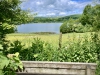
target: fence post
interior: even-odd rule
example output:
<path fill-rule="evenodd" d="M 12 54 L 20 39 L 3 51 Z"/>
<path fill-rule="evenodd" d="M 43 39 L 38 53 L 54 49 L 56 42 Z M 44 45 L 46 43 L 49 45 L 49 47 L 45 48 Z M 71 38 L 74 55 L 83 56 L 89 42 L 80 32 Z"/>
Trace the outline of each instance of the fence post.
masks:
<path fill-rule="evenodd" d="M 88 65 L 86 67 L 86 75 L 91 75 L 91 67 L 92 66 Z"/>
<path fill-rule="evenodd" d="M 59 36 L 59 47 L 58 49 L 59 51 L 62 45 L 62 31 Z"/>

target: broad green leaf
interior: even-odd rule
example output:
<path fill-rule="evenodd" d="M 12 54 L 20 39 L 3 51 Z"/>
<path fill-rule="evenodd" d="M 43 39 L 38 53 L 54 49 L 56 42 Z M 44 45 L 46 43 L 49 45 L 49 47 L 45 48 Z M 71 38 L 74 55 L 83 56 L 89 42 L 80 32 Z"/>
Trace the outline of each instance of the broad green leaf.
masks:
<path fill-rule="evenodd" d="M 38 54 L 34 54 L 35 59 L 37 56 L 38 58 Z"/>
<path fill-rule="evenodd" d="M 10 61 L 9 62 L 8 58 L 2 55 L 0 55 L 0 69 L 4 69 L 2 68 L 7 67 Z"/>
<path fill-rule="evenodd" d="M 15 56 L 18 57 L 19 55 L 18 51 L 17 53 L 16 51 Z"/>
<path fill-rule="evenodd" d="M 4 75 L 3 71 L 1 69 L 0 71 L 0 75 Z"/>

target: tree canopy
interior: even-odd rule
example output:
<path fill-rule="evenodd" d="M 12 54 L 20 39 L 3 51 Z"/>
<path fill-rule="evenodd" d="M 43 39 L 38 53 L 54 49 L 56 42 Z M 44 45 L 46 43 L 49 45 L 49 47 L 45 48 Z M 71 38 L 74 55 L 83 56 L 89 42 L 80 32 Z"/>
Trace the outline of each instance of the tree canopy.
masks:
<path fill-rule="evenodd" d="M 95 6 L 87 5 L 83 11 L 83 13 L 80 19 L 80 22 L 84 25 L 89 24 L 93 26 L 96 30 L 99 30 L 100 28 L 100 4 L 96 4 Z"/>
<path fill-rule="evenodd" d="M 29 16 L 29 12 L 24 10 L 21 10 L 20 5 L 22 2 L 23 1 L 17 0 L 0 0 L 0 22 L 4 23 L 4 22 L 12 24 L 19 24 L 28 22 L 32 20 L 33 18 L 30 14 Z"/>
<path fill-rule="evenodd" d="M 16 25 L 29 22 L 32 20 L 33 20 L 33 15 L 31 15 L 30 16 L 29 11 L 22 10 L 20 7 L 20 5 L 22 1 L 20 0 L 0 0 L 0 44 L 1 44 L 3 48 L 3 50 L 0 50 L 4 52 L 2 53 L 6 53 L 6 51 L 8 47 L 8 41 L 5 39 L 6 35 L 7 34 L 15 32 L 15 25 Z"/>

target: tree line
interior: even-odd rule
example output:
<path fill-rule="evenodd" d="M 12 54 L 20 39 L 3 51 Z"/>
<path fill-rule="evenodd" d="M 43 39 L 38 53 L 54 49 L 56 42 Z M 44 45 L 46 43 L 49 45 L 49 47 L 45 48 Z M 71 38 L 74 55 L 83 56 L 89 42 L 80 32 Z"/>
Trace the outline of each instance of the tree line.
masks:
<path fill-rule="evenodd" d="M 91 5 L 87 5 L 84 9 L 82 15 L 77 19 L 76 20 L 71 18 L 63 23 L 60 28 L 60 32 L 64 33 L 77 32 L 81 33 L 82 32 L 90 32 L 99 31 L 100 29 L 100 4 L 97 4 L 93 6 Z"/>
<path fill-rule="evenodd" d="M 48 23 L 46 22 L 50 23 L 54 22 L 53 23 L 57 22 L 61 22 L 59 23 L 64 22 L 67 20 L 71 18 L 76 19 L 77 19 L 82 15 L 78 14 L 74 14 L 76 15 L 72 15 L 60 17 L 33 17 L 35 18 L 31 21 L 34 23 Z"/>

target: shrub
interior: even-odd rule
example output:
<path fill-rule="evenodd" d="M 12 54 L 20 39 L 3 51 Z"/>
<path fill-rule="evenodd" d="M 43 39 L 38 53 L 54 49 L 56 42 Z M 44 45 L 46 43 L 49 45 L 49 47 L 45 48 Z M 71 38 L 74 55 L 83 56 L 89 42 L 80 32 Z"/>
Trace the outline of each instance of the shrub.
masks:
<path fill-rule="evenodd" d="M 70 20 L 65 22 L 61 25 L 60 30 L 60 32 L 65 33 L 69 33 L 74 32 L 74 27 L 75 29 L 74 24 L 72 21 L 73 20 Z"/>
<path fill-rule="evenodd" d="M 67 21 L 62 24 L 60 28 L 60 32 L 65 33 L 69 33 L 74 32 L 78 33 L 91 32 L 93 31 L 93 27 L 92 26 L 87 24 L 84 26 L 80 23 L 75 20 L 71 20 L 71 19 Z"/>
<path fill-rule="evenodd" d="M 18 44 L 15 48 L 15 45 L 10 45 L 13 47 L 10 47 L 14 49 L 13 50 L 9 52 L 13 52 L 11 53 L 18 51 L 20 54 L 20 59 L 23 60 L 27 60 L 42 61 L 60 61 L 75 62 L 95 62 L 97 61 L 97 57 L 96 50 L 97 50 L 96 43 L 91 39 L 94 37 L 90 36 L 93 37 L 88 40 L 86 36 L 84 39 L 84 41 L 80 40 L 76 42 L 70 42 L 66 44 L 65 43 L 59 51 L 58 48 L 54 46 L 51 44 L 45 42 L 38 38 L 34 38 L 33 40 L 35 40 L 31 43 L 33 44 L 27 48 L 23 47 L 20 43 L 19 47 Z M 17 47 L 19 48 L 16 48 Z M 13 51 L 14 50 L 16 51 Z"/>
<path fill-rule="evenodd" d="M 81 33 L 85 32 L 84 27 L 80 22 L 79 24 L 77 24 L 75 28 L 75 32 L 80 33 Z"/>
<path fill-rule="evenodd" d="M 8 52 L 11 54 L 13 53 L 20 52 L 22 50 L 23 50 L 24 45 L 21 45 L 23 44 L 19 41 L 17 40 L 12 43 L 10 43 L 10 48 Z"/>
<path fill-rule="evenodd" d="M 16 75 L 16 73 L 15 73 L 18 69 L 23 70 L 23 66 L 21 60 L 20 62 L 19 56 L 18 58 L 19 53 L 11 54 L 7 55 L 7 58 L 4 54 L 3 56 L 3 53 L 0 53 L 0 75 Z"/>
<path fill-rule="evenodd" d="M 93 32 L 93 27 L 92 26 L 87 24 L 84 26 L 80 23 L 78 24 L 77 24 L 75 28 L 75 32 L 80 33 L 89 32 Z"/>
<path fill-rule="evenodd" d="M 77 42 L 70 42 L 66 44 L 66 45 L 62 47 L 60 54 L 59 52 L 60 61 L 73 62 L 89 62 L 87 63 L 91 62 L 93 63 L 94 62 L 95 63 L 97 61 L 97 57 L 95 43 L 94 44 L 92 40 L 88 40 L 87 38 L 83 38 L 86 39 L 84 41 L 80 40 Z"/>
<path fill-rule="evenodd" d="M 65 33 L 67 33 L 67 22 L 64 22 L 60 27 L 60 32 Z"/>
<path fill-rule="evenodd" d="M 7 54 L 7 50 L 9 46 L 8 47 L 9 41 L 5 39 L 7 33 L 8 34 L 14 32 L 15 25 L 14 27 L 14 25 L 10 25 L 6 23 L 4 23 L 0 25 L 0 43 L 2 47 L 2 49 L 0 49 L 0 51 L 1 51 L 6 55 Z"/>

